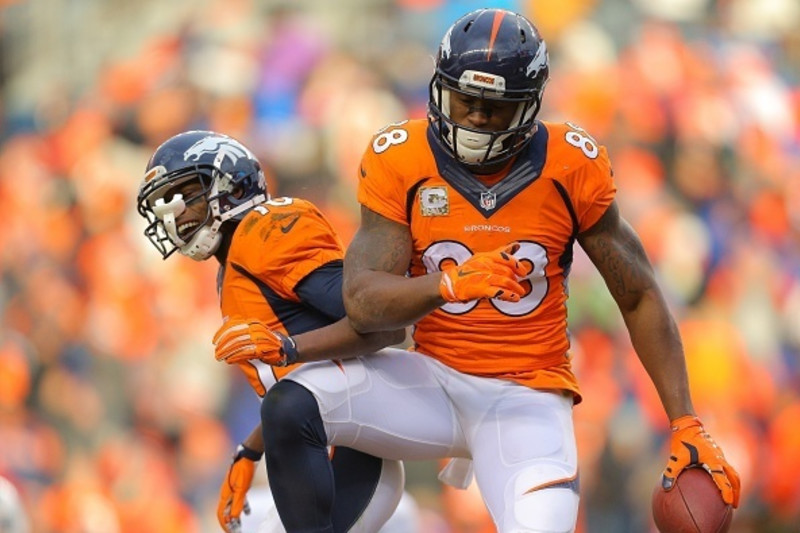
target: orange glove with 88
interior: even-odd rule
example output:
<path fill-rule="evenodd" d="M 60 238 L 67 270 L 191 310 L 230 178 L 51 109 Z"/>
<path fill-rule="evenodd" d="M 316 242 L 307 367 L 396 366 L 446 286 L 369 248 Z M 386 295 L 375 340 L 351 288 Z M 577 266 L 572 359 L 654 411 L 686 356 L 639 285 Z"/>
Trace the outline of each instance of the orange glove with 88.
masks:
<path fill-rule="evenodd" d="M 690 466 L 699 465 L 708 471 L 721 493 L 724 501 L 734 507 L 738 507 L 740 490 L 740 480 L 737 472 L 726 460 L 721 450 L 704 428 L 699 418 L 691 415 L 686 415 L 671 421 L 671 428 L 670 455 L 668 463 L 662 474 L 662 487 L 668 491 L 674 487 L 675 481 L 682 470 Z"/>
<path fill-rule="evenodd" d="M 516 278 L 522 278 L 530 273 L 529 269 L 512 256 L 519 248 L 519 243 L 512 243 L 492 251 L 476 253 L 462 264 L 448 267 L 442 270 L 442 275 L 439 287 L 440 294 L 448 302 L 467 302 L 471 300 L 482 298 L 498 298 L 502 300 L 514 302 L 518 302 L 526 290 Z"/>

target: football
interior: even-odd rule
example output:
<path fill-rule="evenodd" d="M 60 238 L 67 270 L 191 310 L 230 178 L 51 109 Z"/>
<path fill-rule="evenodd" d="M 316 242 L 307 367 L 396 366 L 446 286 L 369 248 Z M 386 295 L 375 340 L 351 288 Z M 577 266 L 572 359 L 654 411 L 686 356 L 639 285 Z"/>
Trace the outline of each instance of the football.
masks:
<path fill-rule="evenodd" d="M 733 513 L 732 506 L 724 502 L 719 490 L 708 473 L 703 468 L 689 468 L 680 473 L 672 490 L 668 492 L 662 489 L 660 480 L 653 492 L 652 507 L 653 519 L 660 533 L 726 533 L 729 529 Z"/>

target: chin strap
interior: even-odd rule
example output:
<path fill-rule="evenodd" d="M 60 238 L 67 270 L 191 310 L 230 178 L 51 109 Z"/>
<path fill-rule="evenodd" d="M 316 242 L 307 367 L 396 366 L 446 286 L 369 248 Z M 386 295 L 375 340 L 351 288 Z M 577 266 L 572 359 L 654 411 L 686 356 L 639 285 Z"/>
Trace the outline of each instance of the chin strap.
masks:
<path fill-rule="evenodd" d="M 222 234 L 217 231 L 220 223 L 216 221 L 211 226 L 207 226 L 202 228 L 195 234 L 190 242 L 180 247 L 180 253 L 194 260 L 202 261 L 210 257 L 217 250 L 222 239 Z"/>

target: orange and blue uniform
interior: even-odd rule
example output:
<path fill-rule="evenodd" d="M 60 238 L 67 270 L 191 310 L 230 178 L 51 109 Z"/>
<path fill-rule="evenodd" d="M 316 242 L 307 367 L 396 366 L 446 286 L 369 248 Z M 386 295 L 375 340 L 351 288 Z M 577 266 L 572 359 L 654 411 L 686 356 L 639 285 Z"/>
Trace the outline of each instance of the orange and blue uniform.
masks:
<path fill-rule="evenodd" d="M 310 202 L 295 198 L 276 198 L 263 203 L 256 207 L 244 218 L 235 231 L 225 263 L 220 269 L 218 285 L 223 316 L 257 318 L 269 328 L 291 336 L 329 325 L 345 316 L 341 295 L 341 268 L 344 254 L 342 244 L 333 228 L 319 210 Z M 262 398 L 269 387 L 297 366 L 273 367 L 256 360 L 238 364 L 257 393 Z M 309 283 L 311 273 L 316 273 L 314 282 Z"/>
<path fill-rule="evenodd" d="M 490 251 L 515 240 L 522 245 L 515 257 L 532 264 L 532 273 L 525 284 L 528 290 L 519 303 L 490 300 L 447 304 L 418 321 L 413 332 L 415 349 L 467 374 L 513 380 L 532 388 L 569 390 L 580 401 L 579 387 L 570 366 L 566 303 L 568 294 L 567 279 L 572 259 L 572 248 L 578 234 L 595 224 L 612 202 L 616 191 L 607 152 L 582 130 L 570 124 L 539 122 L 529 145 L 505 172 L 479 179 L 442 150 L 432 137 L 426 120 L 417 120 L 391 125 L 377 134 L 364 154 L 359 172 L 358 202 L 392 221 L 409 226 L 413 242 L 413 254 L 409 274 L 414 277 L 437 271 L 451 261 L 460 263 L 476 252 Z"/>

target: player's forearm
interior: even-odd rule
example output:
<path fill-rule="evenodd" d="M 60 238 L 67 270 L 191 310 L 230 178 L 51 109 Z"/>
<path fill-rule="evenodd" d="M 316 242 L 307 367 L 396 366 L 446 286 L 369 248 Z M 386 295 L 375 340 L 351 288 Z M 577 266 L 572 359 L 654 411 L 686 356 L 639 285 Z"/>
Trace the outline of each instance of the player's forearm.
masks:
<path fill-rule="evenodd" d="M 264 453 L 264 444 L 263 440 L 262 427 L 260 422 L 253 430 L 242 442 L 243 445 L 249 449 L 260 453 Z"/>
<path fill-rule="evenodd" d="M 682 345 L 677 327 L 660 294 L 656 290 L 645 292 L 637 305 L 632 309 L 622 313 L 627 325 L 634 349 L 655 386 L 667 415 L 672 420 L 686 414 L 694 414 L 689 389 L 688 378 Z"/>
<path fill-rule="evenodd" d="M 300 362 L 348 358 L 370 353 L 390 345 L 401 343 L 405 337 L 405 331 L 401 329 L 364 334 L 360 334 L 353 329 L 346 317 L 337 322 L 322 328 L 293 336 L 298 352 Z"/>
<path fill-rule="evenodd" d="M 352 327 L 362 333 L 401 328 L 411 325 L 445 303 L 439 291 L 440 273 L 411 278 L 385 272 L 362 270 L 350 280 L 345 279 L 344 302 Z"/>

